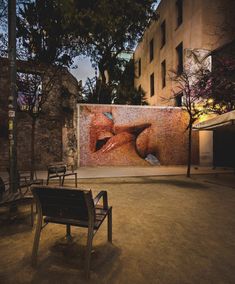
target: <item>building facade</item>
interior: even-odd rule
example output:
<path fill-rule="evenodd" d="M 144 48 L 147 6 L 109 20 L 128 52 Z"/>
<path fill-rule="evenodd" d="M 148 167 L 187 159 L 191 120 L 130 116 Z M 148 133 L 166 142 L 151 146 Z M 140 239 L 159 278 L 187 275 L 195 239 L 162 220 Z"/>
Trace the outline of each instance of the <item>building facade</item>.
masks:
<path fill-rule="evenodd" d="M 180 95 L 178 100 L 171 100 L 172 92 L 176 87 L 171 79 L 172 71 L 179 73 L 182 72 L 184 66 L 187 60 L 188 51 L 193 50 L 201 50 L 204 54 L 214 50 L 230 42 L 235 33 L 231 31 L 232 23 L 234 26 L 234 19 L 228 20 L 232 15 L 231 10 L 234 5 L 233 0 L 226 0 L 222 1 L 218 0 L 162 0 L 159 5 L 156 12 L 159 16 L 158 20 L 152 22 L 145 32 L 135 51 L 134 56 L 136 69 L 135 88 L 141 88 L 146 92 L 146 96 L 150 105 L 163 106 L 181 106 Z"/>

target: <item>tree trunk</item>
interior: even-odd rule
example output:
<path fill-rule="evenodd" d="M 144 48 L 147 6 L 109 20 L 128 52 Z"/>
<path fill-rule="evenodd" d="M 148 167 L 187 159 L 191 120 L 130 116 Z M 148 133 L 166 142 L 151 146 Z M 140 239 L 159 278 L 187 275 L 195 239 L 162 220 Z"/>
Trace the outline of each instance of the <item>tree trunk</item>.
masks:
<path fill-rule="evenodd" d="M 35 168 L 35 134 L 36 122 L 36 118 L 34 117 L 32 117 L 32 121 L 31 136 L 31 159 L 30 176 L 31 180 L 35 179 L 34 178 Z"/>
<path fill-rule="evenodd" d="M 101 62 L 99 65 L 98 63 L 99 74 L 100 72 L 101 80 L 102 84 L 105 85 L 106 83 L 105 69 L 102 64 Z"/>
<path fill-rule="evenodd" d="M 104 68 L 104 66 L 100 64 L 98 66 L 101 78 L 101 83 L 99 95 L 98 99 L 98 103 L 103 104 L 110 104 L 111 102 L 111 89 L 109 85 L 109 77 L 108 70 Z M 107 72 L 107 74 L 104 73 Z"/>
<path fill-rule="evenodd" d="M 192 125 L 191 122 L 189 126 L 188 139 L 188 156 L 187 171 L 187 177 L 190 177 L 191 169 L 191 157 L 192 141 Z"/>

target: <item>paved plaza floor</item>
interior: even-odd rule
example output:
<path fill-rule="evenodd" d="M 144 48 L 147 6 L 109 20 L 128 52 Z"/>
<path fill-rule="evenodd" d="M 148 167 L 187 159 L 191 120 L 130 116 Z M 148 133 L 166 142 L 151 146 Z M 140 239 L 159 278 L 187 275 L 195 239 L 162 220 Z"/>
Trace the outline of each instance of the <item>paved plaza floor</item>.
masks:
<path fill-rule="evenodd" d="M 72 228 L 73 241 L 69 243 L 65 240 L 65 228 L 61 225 L 47 225 L 42 233 L 39 250 L 38 266 L 34 270 L 30 265 L 30 257 L 34 233 L 34 229 L 30 227 L 29 208 L 25 207 L 20 209 L 18 218 L 10 221 L 5 219 L 4 211 L 0 211 L 0 283 L 98 283 L 144 284 L 157 283 L 161 284 L 208 283 L 235 283 L 235 174 L 193 175 L 191 179 L 183 176 L 144 176 L 140 177 L 84 178 L 79 180 L 79 187 L 92 190 L 94 195 L 100 190 L 107 190 L 110 204 L 113 208 L 113 245 L 107 243 L 107 227 L 104 223 L 94 239 L 91 266 L 91 277 L 89 281 L 84 278 L 83 265 L 86 237 L 86 229 Z"/>

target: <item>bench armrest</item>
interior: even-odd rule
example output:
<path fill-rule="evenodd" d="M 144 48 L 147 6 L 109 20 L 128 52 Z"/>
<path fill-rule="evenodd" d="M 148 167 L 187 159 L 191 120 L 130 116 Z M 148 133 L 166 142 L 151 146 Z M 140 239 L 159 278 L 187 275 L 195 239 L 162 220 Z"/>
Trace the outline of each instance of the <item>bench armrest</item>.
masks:
<path fill-rule="evenodd" d="M 94 205 L 96 206 L 100 199 L 103 197 L 103 208 L 107 210 L 108 208 L 108 202 L 107 191 L 100 191 L 94 199 Z"/>

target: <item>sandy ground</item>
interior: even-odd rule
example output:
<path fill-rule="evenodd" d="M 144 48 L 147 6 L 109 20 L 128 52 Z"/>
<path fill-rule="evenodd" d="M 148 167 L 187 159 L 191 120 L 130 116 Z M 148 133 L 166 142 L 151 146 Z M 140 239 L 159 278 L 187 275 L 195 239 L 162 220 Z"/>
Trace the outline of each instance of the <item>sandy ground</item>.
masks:
<path fill-rule="evenodd" d="M 94 239 L 91 269 L 91 277 L 89 281 L 84 278 L 83 263 L 83 257 L 86 239 L 86 229 L 72 228 L 73 241 L 69 243 L 65 240 L 65 228 L 61 225 L 47 225 L 42 233 L 39 250 L 38 265 L 36 269 L 30 267 L 30 258 L 34 232 L 29 223 L 29 207 L 20 208 L 19 217 L 13 221 L 5 220 L 5 213 L 0 211 L 0 283 L 121 283 L 125 284 L 132 283 L 136 284 L 141 283 L 179 284 L 188 283 L 235 283 L 235 175 L 206 176 L 202 175 L 188 179 L 184 177 L 151 177 L 127 178 L 83 179 L 80 183 L 80 188 L 92 189 L 95 195 L 98 191 L 104 189 L 108 191 L 109 202 L 113 207 L 113 245 L 107 243 L 107 232 L 106 221 L 102 226 Z"/>

